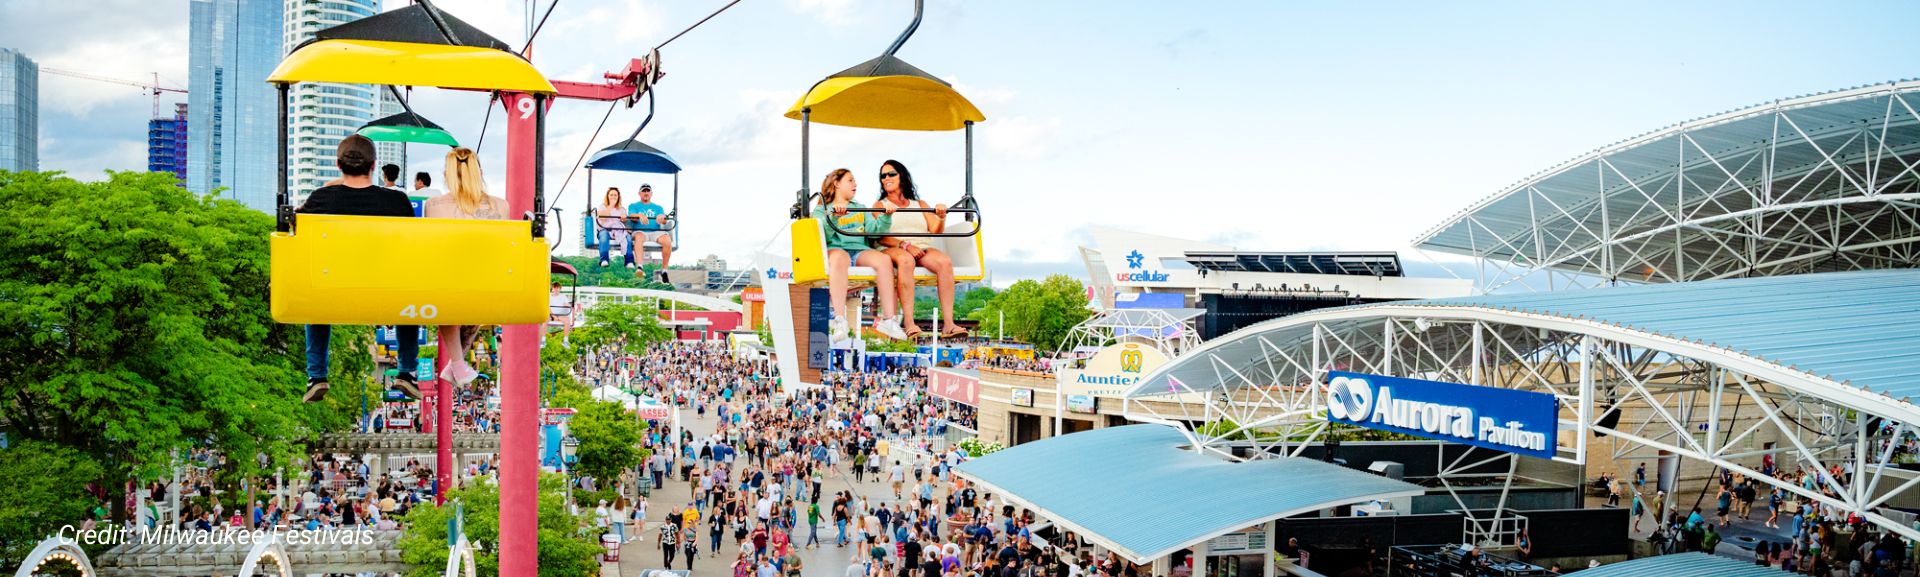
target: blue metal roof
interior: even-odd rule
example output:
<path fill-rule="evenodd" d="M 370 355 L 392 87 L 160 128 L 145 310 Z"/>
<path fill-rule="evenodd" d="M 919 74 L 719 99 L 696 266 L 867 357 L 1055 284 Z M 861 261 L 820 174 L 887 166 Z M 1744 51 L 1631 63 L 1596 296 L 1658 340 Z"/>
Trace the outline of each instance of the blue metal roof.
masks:
<path fill-rule="evenodd" d="M 1756 565 L 1751 562 L 1697 552 L 1689 552 L 1636 559 L 1573 572 L 1569 574 L 1580 577 L 1636 577 L 1659 576 L 1715 577 L 1786 577 L 1792 574 L 1782 570 Z"/>
<path fill-rule="evenodd" d="M 1292 457 L 1235 463 L 1184 449 L 1188 442 L 1180 431 L 1163 425 L 1143 424 L 1090 430 L 1019 445 L 958 465 L 957 472 L 997 494 L 1009 495 L 1059 524 L 1138 562 L 1146 562 L 1220 535 L 1289 516 L 1335 506 L 1425 493 L 1419 486 L 1315 460 Z"/>
<path fill-rule="evenodd" d="M 1507 312 L 1594 323 L 1616 332 L 1650 334 L 1728 351 L 1797 372 L 1912 403 L 1911 398 L 1920 396 L 1920 270 L 1901 269 L 1826 273 L 1395 302 L 1326 309 L 1262 322 L 1208 342 L 1144 378 L 1127 394 L 1140 397 L 1166 391 L 1169 376 L 1198 391 L 1228 386 L 1207 356 L 1240 366 L 1254 366 L 1268 354 L 1262 340 L 1281 346 L 1311 338 L 1314 322 L 1329 319 L 1357 319 L 1377 310 L 1380 318 L 1422 316 L 1421 309 Z"/>
<path fill-rule="evenodd" d="M 646 173 L 673 174 L 681 172 L 681 166 L 665 152 L 636 140 L 628 140 L 594 153 L 586 163 L 588 169 Z"/>
<path fill-rule="evenodd" d="M 1726 349 L 1820 377 L 1903 399 L 1920 394 L 1920 269 L 1828 273 L 1583 290 L 1424 300 L 1396 304 L 1417 306 L 1482 308 L 1580 319 Z"/>

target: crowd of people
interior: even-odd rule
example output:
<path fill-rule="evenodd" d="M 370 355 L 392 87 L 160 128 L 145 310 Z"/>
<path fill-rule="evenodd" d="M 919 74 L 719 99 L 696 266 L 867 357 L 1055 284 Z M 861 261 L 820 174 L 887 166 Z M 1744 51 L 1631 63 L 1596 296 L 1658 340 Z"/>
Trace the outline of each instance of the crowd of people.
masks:
<path fill-rule="evenodd" d="M 1054 534 L 1049 546 L 1032 539 L 1036 522 L 1031 512 L 1016 510 L 961 480 L 951 469 L 968 456 L 935 440 L 948 424 L 972 419 L 972 408 L 947 402 L 925 391 L 925 368 L 907 367 L 875 372 L 829 372 L 819 388 L 777 393 L 764 361 L 740 359 L 718 345 L 667 343 L 636 353 L 603 350 L 583 361 L 594 366 L 629 355 L 637 359 L 637 387 L 650 394 L 682 401 L 698 418 L 715 420 L 712 434 L 648 432 L 647 482 L 659 489 L 670 478 L 685 484 L 685 493 L 660 493 L 596 507 L 593 517 L 623 542 L 642 537 L 633 521 L 659 523 L 649 534 L 664 566 L 691 568 L 699 556 L 729 558 L 734 577 L 798 575 L 807 558 L 801 551 L 828 547 L 847 550 L 845 574 L 851 577 L 1030 577 L 1038 575 L 1140 575 L 1143 569 L 1111 555 L 1098 558 L 1072 534 Z M 828 479 L 852 479 L 851 488 L 878 483 L 878 491 L 828 490 Z"/>

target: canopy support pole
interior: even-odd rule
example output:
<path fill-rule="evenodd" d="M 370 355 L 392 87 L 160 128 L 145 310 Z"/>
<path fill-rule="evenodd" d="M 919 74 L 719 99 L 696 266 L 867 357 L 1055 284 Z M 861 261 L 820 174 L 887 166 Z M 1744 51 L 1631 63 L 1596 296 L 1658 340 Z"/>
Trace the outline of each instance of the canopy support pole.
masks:
<path fill-rule="evenodd" d="M 287 83 L 277 84 L 278 91 L 279 127 L 277 138 L 278 144 L 277 150 L 278 170 L 276 208 L 276 231 L 282 233 L 291 232 L 293 221 L 293 208 L 290 203 L 288 176 L 288 152 L 289 140 L 287 128 L 290 124 L 288 100 L 290 87 Z"/>
<path fill-rule="evenodd" d="M 965 181 L 962 205 L 958 208 L 976 208 L 973 194 L 974 176 L 973 164 L 974 156 L 973 121 L 969 120 L 964 122 L 965 144 L 965 160 L 964 165 Z M 975 220 L 975 215 L 968 212 L 965 216 L 966 220 L 970 222 Z"/>
<path fill-rule="evenodd" d="M 806 218 L 810 212 L 810 174 L 809 170 L 810 166 L 810 108 L 803 108 L 801 122 L 801 186 L 797 194 L 797 199 L 792 211 L 791 218 L 796 219 Z"/>

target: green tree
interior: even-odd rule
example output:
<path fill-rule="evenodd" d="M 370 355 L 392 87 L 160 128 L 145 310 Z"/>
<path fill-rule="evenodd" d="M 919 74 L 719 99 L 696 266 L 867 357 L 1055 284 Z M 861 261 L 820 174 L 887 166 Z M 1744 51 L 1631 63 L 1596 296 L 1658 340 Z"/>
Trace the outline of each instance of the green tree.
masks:
<path fill-rule="evenodd" d="M 629 348 L 639 349 L 654 343 L 672 339 L 673 333 L 660 321 L 657 306 L 604 301 L 584 311 L 582 324 L 574 329 L 572 340 L 587 350 L 623 339 Z"/>
<path fill-rule="evenodd" d="M 617 402 L 590 400 L 573 405 L 576 411 L 568 429 L 579 444 L 576 450 L 578 464 L 572 469 L 599 480 L 605 485 L 618 478 L 621 472 L 640 465 L 648 453 L 639 447 L 646 429 L 645 421 L 639 421 Z"/>
<path fill-rule="evenodd" d="M 1004 315 L 1006 334 L 1043 350 L 1056 351 L 1062 346 L 1072 327 L 1087 319 L 1091 313 L 1086 306 L 1085 288 L 1079 281 L 1065 275 L 1055 274 L 1040 281 L 1022 280 L 995 295 L 972 316 L 980 321 L 980 335 L 997 334 L 1001 329 L 1001 320 Z"/>
<path fill-rule="evenodd" d="M 222 481 L 230 487 L 239 480 L 265 476 L 302 455 L 301 442 L 322 431 L 351 427 L 354 413 L 338 402 L 302 405 L 302 328 L 274 323 L 268 301 L 270 216 L 232 201 L 187 193 L 170 174 L 115 172 L 105 182 L 83 183 L 54 173 L 0 172 L 0 270 L 0 431 L 15 442 L 42 441 L 75 450 L 101 465 L 101 483 L 117 492 L 128 477 L 157 478 L 170 470 L 173 451 L 207 446 L 235 456 Z M 268 457 L 263 467 L 254 455 Z"/>
<path fill-rule="evenodd" d="M 39 541 L 54 534 L 60 527 L 68 525 L 78 526 L 94 506 L 99 505 L 85 490 L 87 482 L 99 480 L 104 469 L 88 456 L 72 449 L 45 442 L 30 441 L 0 450 L 0 485 L 7 489 L 0 492 L 0 558 L 18 560 L 24 558 Z"/>
<path fill-rule="evenodd" d="M 990 287 L 978 287 L 955 296 L 954 313 L 956 317 L 963 319 L 979 320 L 972 315 L 978 310 L 985 306 L 998 292 Z M 938 308 L 937 293 L 916 296 L 915 305 L 915 315 L 918 320 L 931 320 L 934 310 Z M 918 292 L 932 292 L 923 289 L 932 287 L 924 287 Z"/>
<path fill-rule="evenodd" d="M 464 523 L 464 533 L 470 541 L 484 545 L 484 549 L 476 554 L 477 574 L 490 577 L 499 575 L 499 488 L 483 478 L 451 492 L 447 506 L 426 502 L 416 506 L 405 516 L 406 528 L 399 543 L 402 553 L 402 561 L 412 566 L 409 577 L 435 577 L 443 572 L 449 552 L 448 528 L 455 500 L 459 501 Z M 558 474 L 542 474 L 539 481 L 537 564 L 543 577 L 593 577 L 599 574 L 600 568 L 594 557 L 602 551 L 596 536 L 582 533 L 584 519 L 569 513 L 564 496 L 565 483 Z"/>

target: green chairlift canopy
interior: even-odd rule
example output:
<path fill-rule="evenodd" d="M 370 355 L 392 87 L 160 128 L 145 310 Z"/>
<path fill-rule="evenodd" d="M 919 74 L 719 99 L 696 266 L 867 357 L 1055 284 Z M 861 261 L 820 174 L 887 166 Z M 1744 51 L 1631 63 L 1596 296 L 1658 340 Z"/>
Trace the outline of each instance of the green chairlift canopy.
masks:
<path fill-rule="evenodd" d="M 453 147 L 459 146 L 457 140 L 440 126 L 411 111 L 407 111 L 374 120 L 361 127 L 357 132 L 373 141 L 384 142 L 401 142 L 437 144 Z"/>

